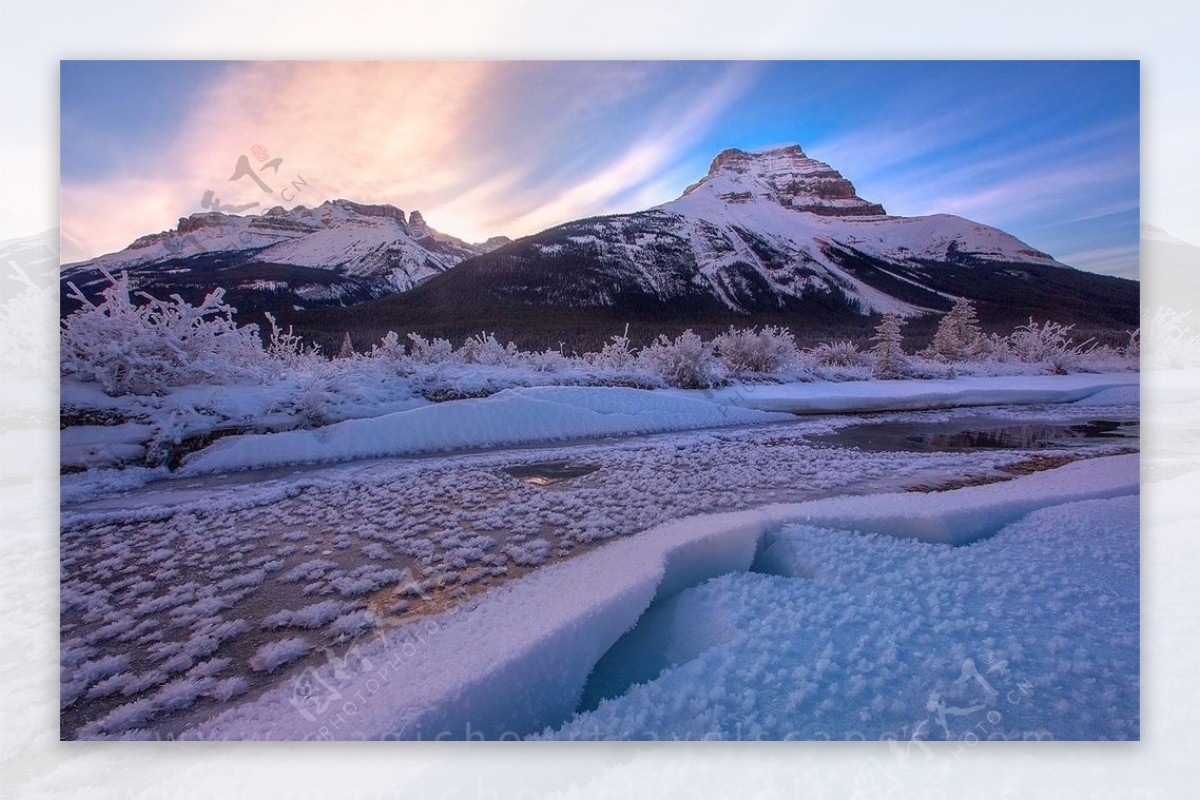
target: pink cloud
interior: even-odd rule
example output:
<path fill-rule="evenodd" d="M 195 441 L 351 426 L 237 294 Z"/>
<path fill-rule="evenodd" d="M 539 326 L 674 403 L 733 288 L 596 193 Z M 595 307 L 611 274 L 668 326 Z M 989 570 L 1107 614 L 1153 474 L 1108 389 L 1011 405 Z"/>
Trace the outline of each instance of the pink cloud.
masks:
<path fill-rule="evenodd" d="M 195 104 L 182 133 L 139 161 L 136 171 L 92 183 L 68 183 L 61 188 L 63 233 L 93 254 L 120 249 L 141 234 L 174 226 L 177 218 L 200 211 L 203 192 L 211 189 L 224 204 L 260 203 L 249 214 L 277 205 L 314 204 L 338 197 L 421 210 L 432 226 L 471 240 L 498 234 L 524 235 L 573 217 L 607 210 L 616 196 L 651 178 L 747 86 L 751 73 L 745 65 L 726 68 L 708 86 L 674 86 L 663 78 L 664 64 L 633 62 L 570 62 L 549 66 L 519 62 L 274 62 L 241 64 L 214 85 L 196 92 Z M 269 169 L 260 176 L 274 192 L 266 194 L 248 177 L 230 183 L 236 161 L 258 143 L 281 160 L 277 174 Z M 630 137 L 625 148 L 598 137 L 575 149 L 562 149 L 573 131 L 602 122 L 619 127 L 615 141 Z M 625 101 L 653 94 L 655 113 L 613 120 Z M 298 177 L 306 184 L 280 195 L 280 189 Z"/>

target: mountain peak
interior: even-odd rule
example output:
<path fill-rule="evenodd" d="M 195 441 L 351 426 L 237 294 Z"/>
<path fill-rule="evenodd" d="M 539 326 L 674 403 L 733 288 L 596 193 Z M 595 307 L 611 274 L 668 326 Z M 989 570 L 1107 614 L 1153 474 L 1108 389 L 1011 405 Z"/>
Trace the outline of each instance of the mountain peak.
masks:
<path fill-rule="evenodd" d="M 799 145 L 793 144 L 752 152 L 734 148 L 724 150 L 715 157 L 706 176 L 685 190 L 681 199 L 706 195 L 725 203 L 742 203 L 758 200 L 771 202 L 793 210 L 827 216 L 858 216 L 887 214 L 882 206 L 865 200 L 858 196 L 852 183 L 829 165 L 807 156 Z"/>

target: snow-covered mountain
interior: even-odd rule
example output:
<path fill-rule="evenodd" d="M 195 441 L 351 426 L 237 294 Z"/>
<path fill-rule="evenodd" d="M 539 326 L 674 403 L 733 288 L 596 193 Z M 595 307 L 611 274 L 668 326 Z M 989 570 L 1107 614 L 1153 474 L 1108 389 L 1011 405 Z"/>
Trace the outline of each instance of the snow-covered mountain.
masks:
<path fill-rule="evenodd" d="M 1075 270 L 999 229 L 952 215 L 889 217 L 881 205 L 860 198 L 851 182 L 826 163 L 810 158 L 795 145 L 752 153 L 729 149 L 716 156 L 707 174 L 675 200 L 645 211 L 569 222 L 472 259 L 406 294 L 379 302 L 372 316 L 401 326 L 459 317 L 492 321 L 499 328 L 537 307 L 553 310 L 623 319 L 775 322 L 794 327 L 863 325 L 865 316 L 889 311 L 910 318 L 947 310 L 959 296 L 975 300 L 984 319 L 1024 322 L 1029 316 L 1110 327 L 1136 327 L 1138 283 Z"/>
<path fill-rule="evenodd" d="M 467 259 L 484 253 L 511 241 L 501 236 L 473 245 L 428 227 L 419 211 L 406 212 L 389 205 L 369 205 L 335 199 L 315 207 L 273 208 L 260 215 L 242 216 L 217 212 L 199 213 L 180 219 L 176 229 L 141 237 L 124 250 L 65 267 L 62 276 L 89 295 L 108 285 L 100 270 L 128 272 L 135 287 L 151 291 L 208 290 L 217 286 L 257 307 L 342 305 L 409 289 Z"/>

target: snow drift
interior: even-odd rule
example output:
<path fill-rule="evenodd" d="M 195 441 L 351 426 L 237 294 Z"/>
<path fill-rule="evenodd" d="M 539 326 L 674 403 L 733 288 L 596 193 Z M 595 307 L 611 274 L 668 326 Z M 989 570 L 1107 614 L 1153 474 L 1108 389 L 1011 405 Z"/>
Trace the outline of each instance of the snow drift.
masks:
<path fill-rule="evenodd" d="M 487 398 L 453 401 L 367 419 L 351 420 L 313 430 L 229 437 L 192 456 L 185 463 L 184 472 L 197 473 L 423 453 L 564 440 L 576 438 L 652 433 L 789 420 L 790 415 L 729 407 L 699 398 L 674 396 L 646 390 L 605 387 L 542 387 L 505 390 Z"/>
<path fill-rule="evenodd" d="M 1078 401 L 1106 390 L 1122 388 L 1136 390 L 1140 376 L 1135 373 L 1090 374 L 1026 376 L 965 376 L 952 379 L 839 382 L 814 382 L 771 385 L 738 385 L 712 390 L 679 392 L 690 397 L 700 396 L 721 404 L 765 411 L 784 411 L 796 413 L 896 411 L 987 405 L 1065 403 Z"/>

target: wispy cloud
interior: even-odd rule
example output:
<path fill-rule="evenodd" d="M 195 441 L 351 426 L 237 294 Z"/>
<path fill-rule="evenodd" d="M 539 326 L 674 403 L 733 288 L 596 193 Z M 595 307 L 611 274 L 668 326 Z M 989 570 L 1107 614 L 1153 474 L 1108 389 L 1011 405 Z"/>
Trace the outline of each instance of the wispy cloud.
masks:
<path fill-rule="evenodd" d="M 566 63 L 553 69 L 517 62 L 286 62 L 244 64 L 200 91 L 183 133 L 143 156 L 130 170 L 97 181 L 64 183 L 61 202 L 64 233 L 94 254 L 119 249 L 141 234 L 173 225 L 177 217 L 202 210 L 200 197 L 209 189 L 225 204 L 260 203 L 250 214 L 274 205 L 315 204 L 337 196 L 420 209 L 434 227 L 473 240 L 500 233 L 522 235 L 576 216 L 610 210 L 617 199 L 655 177 L 753 81 L 754 67 L 743 64 L 715 68 L 697 78 L 676 82 L 669 78 L 670 63 Z M 275 192 L 266 194 L 248 178 L 230 182 L 237 159 L 257 143 L 282 160 L 277 173 L 267 170 L 263 179 Z M 281 197 L 278 189 L 299 176 L 307 185 Z M 583 136 L 589 126 L 610 129 L 611 138 Z"/>
<path fill-rule="evenodd" d="M 727 68 L 715 82 L 699 93 L 673 121 L 661 120 L 650 126 L 644 135 L 614 159 L 604 164 L 549 202 L 540 205 L 512 222 L 518 229 L 535 230 L 582 215 L 613 211 L 616 199 L 637 194 L 644 184 L 654 181 L 717 117 L 723 110 L 747 88 L 754 75 L 754 67 L 743 62 Z"/>
<path fill-rule="evenodd" d="M 1139 246 L 1118 246 L 1080 251 L 1061 255 L 1059 260 L 1072 266 L 1095 272 L 1135 279 L 1139 278 Z"/>

